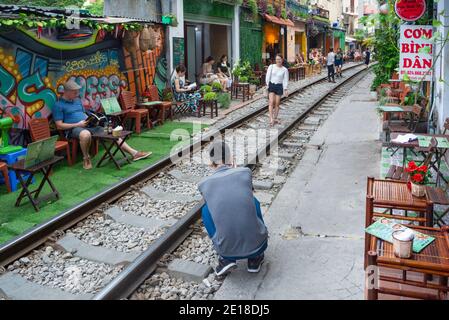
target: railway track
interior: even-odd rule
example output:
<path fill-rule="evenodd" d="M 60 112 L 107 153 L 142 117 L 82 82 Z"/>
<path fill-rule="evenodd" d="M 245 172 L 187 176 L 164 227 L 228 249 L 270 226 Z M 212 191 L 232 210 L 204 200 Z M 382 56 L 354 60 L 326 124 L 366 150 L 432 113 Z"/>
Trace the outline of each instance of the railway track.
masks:
<path fill-rule="evenodd" d="M 30 292 L 45 292 L 44 287 L 60 288 L 48 291 L 62 298 L 123 299 L 145 291 L 142 287 L 148 284 L 148 280 L 157 268 L 164 270 L 171 261 L 176 258 L 208 265 L 215 258 L 207 238 L 197 223 L 203 203 L 196 187 L 197 181 L 211 172 L 202 161 L 200 156 L 202 148 L 213 138 L 232 128 L 237 130 L 226 135 L 225 139 L 230 141 L 245 135 L 247 148 L 239 148 L 236 155 L 239 165 L 246 165 L 252 168 L 259 183 L 259 188 L 266 189 L 271 176 L 275 173 L 282 173 L 271 187 L 260 196 L 267 199 L 261 204 L 268 206 L 271 200 L 282 185 L 284 177 L 301 156 L 302 147 L 315 128 L 331 111 L 331 107 L 354 82 L 366 72 L 364 66 L 356 65 L 346 69 L 343 81 L 337 84 L 329 84 L 326 80 L 320 79 L 311 83 L 292 94 L 283 103 L 280 115 L 282 123 L 273 133 L 252 143 L 255 131 L 266 128 L 268 121 L 265 104 L 246 115 L 233 119 L 217 130 L 211 130 L 180 150 L 179 154 L 191 154 L 174 165 L 169 157 L 161 160 L 152 166 L 137 173 L 129 178 L 0 247 L 0 266 L 6 267 L 0 279 L 0 297 L 2 292 L 2 278 L 7 287 L 10 283 L 20 284 L 19 277 L 25 286 L 32 283 Z M 208 254 L 207 258 L 188 257 L 199 241 Z M 170 280 L 164 272 L 157 272 L 152 277 L 162 276 L 164 281 Z M 280 150 L 276 150 L 279 139 L 283 139 Z M 208 288 L 214 280 L 210 279 Z"/>

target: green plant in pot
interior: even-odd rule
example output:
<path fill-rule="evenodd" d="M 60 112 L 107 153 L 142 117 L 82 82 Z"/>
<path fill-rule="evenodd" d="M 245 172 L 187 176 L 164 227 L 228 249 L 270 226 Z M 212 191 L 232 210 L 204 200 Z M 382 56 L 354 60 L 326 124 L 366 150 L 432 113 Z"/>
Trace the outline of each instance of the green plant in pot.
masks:
<path fill-rule="evenodd" d="M 216 92 L 221 92 L 223 89 L 222 85 L 220 85 L 222 84 L 218 82 L 214 82 L 212 85 L 212 90 Z"/>
<path fill-rule="evenodd" d="M 231 97 L 230 93 L 222 93 L 224 92 L 217 94 L 217 101 L 219 105 L 220 108 L 225 108 L 225 109 L 229 107 L 231 103 Z"/>
<path fill-rule="evenodd" d="M 206 92 L 208 93 L 204 94 L 203 100 L 207 102 L 210 101 L 218 100 L 217 99 L 217 94 L 214 92 Z"/>
<path fill-rule="evenodd" d="M 208 85 L 203 85 L 202 87 L 201 85 L 200 92 L 204 95 L 208 93 L 212 92 L 212 86 Z"/>
<path fill-rule="evenodd" d="M 247 76 L 242 76 L 239 78 L 239 82 L 242 83 L 248 83 L 249 79 Z"/>

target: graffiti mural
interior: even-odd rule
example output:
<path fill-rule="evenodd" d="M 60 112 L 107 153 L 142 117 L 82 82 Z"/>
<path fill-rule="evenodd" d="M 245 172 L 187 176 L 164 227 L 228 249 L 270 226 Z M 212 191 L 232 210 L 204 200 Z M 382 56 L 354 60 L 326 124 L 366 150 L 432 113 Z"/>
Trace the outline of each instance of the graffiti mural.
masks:
<path fill-rule="evenodd" d="M 164 58 L 163 44 L 164 30 L 162 26 L 155 26 L 158 35 L 157 47 L 150 51 L 142 51 L 137 47 L 132 54 L 123 48 L 121 38 L 113 33 L 98 36 L 98 32 L 93 32 L 91 38 L 71 41 L 58 41 L 54 32 L 48 35 L 44 32 L 38 39 L 31 31 L 17 30 L 8 34 L 0 32 L 0 113 L 5 112 L 14 118 L 14 128 L 27 130 L 29 121 L 34 118 L 51 117 L 52 108 L 63 92 L 63 84 L 68 80 L 74 80 L 81 86 L 80 97 L 85 108 L 97 111 L 101 108 L 101 99 L 113 97 L 118 97 L 123 90 L 129 90 L 139 95 L 144 91 L 147 85 L 155 84 L 161 89 L 165 84 L 158 75 L 166 72 L 157 69 L 167 64 L 160 63 Z"/>
<path fill-rule="evenodd" d="M 7 54 L 0 46 L 0 107 L 14 118 L 15 127 L 23 129 L 26 125 L 29 118 L 36 117 L 48 117 L 51 111 L 45 106 L 53 106 L 57 98 L 49 78 L 42 76 L 39 70 L 32 70 L 28 69 L 28 72 L 23 72 L 23 61 L 14 56 Z"/>

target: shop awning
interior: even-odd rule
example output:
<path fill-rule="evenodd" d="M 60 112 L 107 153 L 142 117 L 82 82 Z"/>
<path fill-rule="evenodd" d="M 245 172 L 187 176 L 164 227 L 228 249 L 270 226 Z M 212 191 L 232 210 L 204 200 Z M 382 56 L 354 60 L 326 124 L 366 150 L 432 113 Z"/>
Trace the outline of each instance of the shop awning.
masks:
<path fill-rule="evenodd" d="M 291 20 L 287 19 L 278 18 L 278 17 L 265 14 L 265 19 L 270 22 L 281 25 L 287 26 L 294 27 L 294 23 Z"/>
<path fill-rule="evenodd" d="M 352 42 L 356 42 L 357 40 L 357 39 L 347 36 L 345 38 L 345 42 L 349 42 L 348 43 Z"/>

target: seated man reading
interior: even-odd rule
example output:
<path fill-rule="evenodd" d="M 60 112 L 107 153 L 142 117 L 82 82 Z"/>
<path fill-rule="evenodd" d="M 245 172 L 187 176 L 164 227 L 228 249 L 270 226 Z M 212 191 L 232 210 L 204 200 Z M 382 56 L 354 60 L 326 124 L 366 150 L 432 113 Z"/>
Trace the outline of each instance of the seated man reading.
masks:
<path fill-rule="evenodd" d="M 84 161 L 83 162 L 84 169 L 92 169 L 92 164 L 89 152 L 91 142 L 92 134 L 104 132 L 104 128 L 99 126 L 93 127 L 87 127 L 88 123 L 86 122 L 87 116 L 79 98 L 79 90 L 82 88 L 74 81 L 69 81 L 64 84 L 64 92 L 62 96 L 55 105 L 53 111 L 53 118 L 56 124 L 57 129 L 65 131 L 68 138 L 75 138 L 79 139 Z M 138 151 L 132 148 L 127 143 L 123 143 L 122 149 L 133 156 L 133 160 L 135 161 L 149 157 L 152 152 L 146 152 Z"/>
<path fill-rule="evenodd" d="M 220 141 L 212 144 L 209 151 L 211 166 L 216 170 L 212 175 L 202 180 L 198 187 L 206 203 L 202 210 L 203 222 L 219 256 L 218 265 L 215 272 L 218 277 L 236 267 L 236 260 L 248 259 L 247 271 L 254 273 L 259 272 L 268 242 L 268 232 L 263 220 L 259 202 L 253 197 L 252 174 L 250 169 L 245 167 L 237 168 L 232 165 L 230 150 L 226 143 Z"/>

